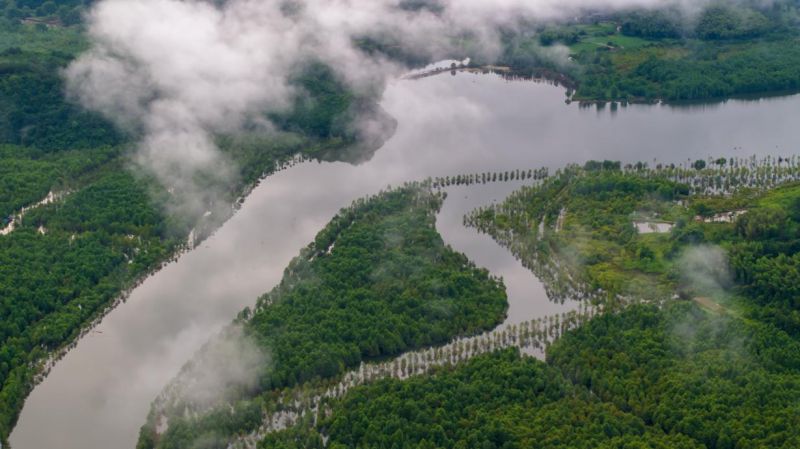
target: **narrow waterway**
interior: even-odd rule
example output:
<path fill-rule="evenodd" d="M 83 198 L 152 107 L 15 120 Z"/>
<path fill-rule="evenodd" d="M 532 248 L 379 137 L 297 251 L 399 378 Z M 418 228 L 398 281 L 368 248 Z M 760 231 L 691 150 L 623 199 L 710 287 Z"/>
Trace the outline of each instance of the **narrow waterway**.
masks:
<path fill-rule="evenodd" d="M 494 184 L 451 187 L 447 189 L 448 196 L 437 218 L 436 227 L 446 243 L 456 250 L 465 254 L 479 266 L 487 268 L 494 274 L 502 277 L 506 288 L 509 304 L 506 320 L 498 327 L 501 328 L 538 318 L 564 313 L 575 309 L 579 303 L 568 301 L 562 304 L 549 301 L 543 284 L 508 251 L 497 243 L 488 235 L 463 225 L 463 216 L 478 207 L 500 201 L 520 186 L 531 183 L 531 181 L 515 181 Z"/>
<path fill-rule="evenodd" d="M 243 308 L 279 281 L 286 264 L 341 207 L 390 185 L 434 176 L 548 166 L 552 168 L 592 158 L 676 162 L 709 156 L 786 155 L 800 147 L 800 129 L 795 124 L 800 108 L 800 96 L 686 107 L 632 105 L 618 110 L 586 108 L 564 104 L 564 90 L 550 84 L 505 80 L 497 76 L 463 73 L 390 83 L 382 104 L 399 122 L 397 133 L 367 163 L 357 166 L 340 163 L 303 163 L 269 177 L 249 195 L 241 210 L 211 238 L 144 282 L 53 368 L 50 374 L 30 395 L 11 439 L 13 449 L 100 449 L 133 447 L 151 401 L 194 352 Z M 461 214 L 471 207 L 502 199 L 514 185 L 498 183 L 466 188 L 452 188 L 436 225 L 447 242 L 505 280 L 511 297 L 533 299 L 511 303 L 510 320 L 532 313 L 544 315 L 560 311 L 545 300 L 543 289 L 533 276 L 489 238 L 462 227 Z"/>
<path fill-rule="evenodd" d="M 427 367 L 465 360 L 477 354 L 500 347 L 518 346 L 527 354 L 539 357 L 544 355 L 543 345 L 546 338 L 503 338 L 501 343 L 500 335 L 504 332 L 518 337 L 516 325 L 531 325 L 535 320 L 558 316 L 580 309 L 581 303 L 577 301 L 550 302 L 542 283 L 506 250 L 488 236 L 463 225 L 463 216 L 478 207 L 498 201 L 523 185 L 533 182 L 529 180 L 506 182 L 486 185 L 452 186 L 446 189 L 447 197 L 436 218 L 436 228 L 447 245 L 465 254 L 478 265 L 502 276 L 506 288 L 509 306 L 505 320 L 493 329 L 475 336 L 457 338 L 438 349 L 452 357 L 439 357 L 430 359 L 435 349 L 429 348 L 406 352 L 393 359 L 377 362 L 364 363 L 343 375 L 337 386 L 321 391 L 300 389 L 305 398 L 301 407 L 293 391 L 284 397 L 286 409 L 282 412 L 270 415 L 258 429 L 235 440 L 230 449 L 254 449 L 264 434 L 285 428 L 287 421 L 295 422 L 301 414 L 316 413 L 322 398 L 339 397 L 351 388 L 379 378 L 392 377 L 406 378 L 411 375 L 425 372 Z M 401 372 L 396 369 L 397 365 L 408 366 L 408 371 Z M 163 424 L 170 423 L 164 418 Z"/>

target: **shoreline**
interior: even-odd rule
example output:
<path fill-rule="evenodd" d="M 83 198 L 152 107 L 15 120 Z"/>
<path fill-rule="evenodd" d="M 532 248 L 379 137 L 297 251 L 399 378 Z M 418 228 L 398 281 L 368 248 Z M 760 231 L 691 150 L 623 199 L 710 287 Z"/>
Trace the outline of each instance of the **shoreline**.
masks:
<path fill-rule="evenodd" d="M 579 87 L 580 83 L 565 73 L 545 68 L 519 69 L 503 65 L 486 64 L 475 66 L 460 65 L 447 67 L 442 67 L 398 77 L 403 80 L 416 80 L 448 73 L 454 75 L 459 72 L 475 74 L 495 74 L 507 80 L 520 81 L 548 82 L 565 87 L 567 94 L 566 104 L 577 103 L 582 107 L 594 105 L 601 107 L 614 104 L 624 107 L 628 105 L 661 105 L 673 107 L 713 106 L 725 103 L 730 100 L 741 101 L 760 101 L 765 99 L 787 97 L 800 94 L 800 88 L 792 90 L 772 90 L 760 92 L 736 94 L 720 97 L 711 97 L 699 99 L 677 100 L 667 100 L 663 98 L 648 99 L 644 97 L 636 97 L 625 99 L 600 99 L 573 95 L 574 91 Z"/>

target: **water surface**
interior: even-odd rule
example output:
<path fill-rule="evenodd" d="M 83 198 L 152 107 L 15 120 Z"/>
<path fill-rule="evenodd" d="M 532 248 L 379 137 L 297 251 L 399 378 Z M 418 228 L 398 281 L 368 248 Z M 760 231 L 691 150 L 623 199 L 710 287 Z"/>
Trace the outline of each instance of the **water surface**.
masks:
<path fill-rule="evenodd" d="M 304 163 L 269 177 L 247 198 L 241 210 L 208 241 L 148 279 L 59 362 L 29 397 L 10 442 L 15 449 L 100 449 L 133 447 L 152 400 L 194 352 L 244 307 L 255 303 L 256 297 L 272 288 L 280 279 L 284 268 L 342 206 L 391 185 L 432 176 L 547 166 L 554 168 L 592 158 L 676 162 L 712 156 L 785 155 L 800 147 L 800 128 L 796 124 L 800 106 L 800 95 L 753 101 L 734 100 L 714 105 L 683 107 L 632 105 L 615 111 L 566 105 L 564 90 L 550 84 L 504 80 L 496 75 L 459 74 L 392 82 L 384 96 L 383 107 L 398 120 L 398 131 L 370 161 L 356 167 L 342 163 Z M 501 184 L 452 189 L 436 224 L 448 243 L 505 280 L 512 300 L 510 321 L 520 314 L 559 312 L 559 306 L 547 304 L 540 284 L 505 251 L 488 238 L 462 227 L 460 214 L 472 207 L 503 198 L 514 185 Z M 529 303 L 515 298 L 532 298 Z"/>

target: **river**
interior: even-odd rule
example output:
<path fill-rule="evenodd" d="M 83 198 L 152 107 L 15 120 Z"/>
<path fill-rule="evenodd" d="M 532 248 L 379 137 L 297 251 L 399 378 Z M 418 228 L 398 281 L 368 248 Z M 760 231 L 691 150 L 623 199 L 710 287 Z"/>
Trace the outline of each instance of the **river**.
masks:
<path fill-rule="evenodd" d="M 396 134 L 367 162 L 357 166 L 341 163 L 303 163 L 269 177 L 253 190 L 235 216 L 206 242 L 146 280 L 52 369 L 48 377 L 30 394 L 11 438 L 13 449 L 90 449 L 133 448 L 151 401 L 194 352 L 244 307 L 255 303 L 256 297 L 272 288 L 280 279 L 284 268 L 341 207 L 360 197 L 374 193 L 388 185 L 435 176 L 547 166 L 553 168 L 592 158 L 676 162 L 712 156 L 785 155 L 800 147 L 800 127 L 795 125 L 800 108 L 800 96 L 679 107 L 646 105 L 598 109 L 565 104 L 564 89 L 545 83 L 503 80 L 500 76 L 462 73 L 390 82 L 381 105 L 399 121 Z M 499 183 L 467 188 L 451 188 L 436 226 L 452 246 L 505 280 L 509 290 L 511 322 L 518 313 L 546 315 L 562 309 L 546 300 L 541 284 L 505 251 L 488 238 L 462 226 L 461 215 L 472 208 L 504 197 L 514 185 Z"/>

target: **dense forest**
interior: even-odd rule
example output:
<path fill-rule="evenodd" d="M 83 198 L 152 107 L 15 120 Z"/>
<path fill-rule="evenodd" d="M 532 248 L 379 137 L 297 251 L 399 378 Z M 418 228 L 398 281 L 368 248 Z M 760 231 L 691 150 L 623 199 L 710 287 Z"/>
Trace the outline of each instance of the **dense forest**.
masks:
<path fill-rule="evenodd" d="M 693 305 L 682 303 L 661 310 L 654 307 L 636 306 L 617 315 L 612 314 L 595 319 L 586 326 L 564 336 L 551 347 L 547 360 L 576 383 L 590 388 L 598 397 L 638 416 L 669 433 L 686 435 L 708 448 L 796 447 L 800 442 L 798 427 L 798 399 L 800 395 L 800 348 L 798 342 L 772 326 L 735 317 L 710 314 Z"/>
<path fill-rule="evenodd" d="M 4 443 L 32 386 L 83 330 L 146 276 L 186 248 L 186 238 L 199 217 L 174 216 L 166 206 L 170 194 L 147 174 L 129 168 L 137 137 L 118 130 L 106 119 L 67 100 L 61 71 L 88 45 L 81 20 L 91 1 L 4 0 L 0 28 L 0 314 L 0 442 Z M 227 436 L 256 426 L 275 391 L 341 375 L 364 360 L 378 360 L 414 348 L 443 344 L 452 337 L 491 328 L 504 314 L 503 292 L 496 281 L 444 246 L 431 227 L 431 213 L 440 199 L 425 193 L 401 190 L 345 211 L 291 267 L 282 286 L 261 299 L 260 306 L 239 318 L 248 337 L 269 348 L 276 367 L 247 389 L 232 415 L 216 409 L 194 420 L 177 420 L 157 442 L 162 447 L 180 446 L 208 425 Z M 602 172 L 597 179 L 583 179 L 586 195 L 577 195 L 569 208 L 605 210 L 606 217 L 566 214 L 563 235 L 577 238 L 590 269 L 581 279 L 613 296 L 651 290 L 665 295 L 681 279 L 673 264 L 685 244 L 705 242 L 722 246 L 728 253 L 738 293 L 728 301 L 745 319 L 775 327 L 795 338 L 800 334 L 797 290 L 798 203 L 791 187 L 733 200 L 688 197 L 684 181 L 673 179 L 628 179 L 623 174 Z M 499 61 L 520 73 L 543 68 L 568 74 L 578 82 L 575 100 L 685 100 L 798 89 L 797 2 L 775 1 L 770 8 L 744 2 L 737 6 L 710 6 L 692 23 L 678 11 L 636 11 L 520 33 L 503 32 L 504 51 Z M 270 134 L 255 131 L 215 136 L 218 147 L 236 164 L 236 181 L 223 187 L 225 200 L 235 204 L 261 177 L 299 158 L 356 161 L 368 158 L 376 147 L 355 145 L 361 136 L 353 124 L 365 115 L 381 115 L 373 96 L 351 92 L 329 66 L 310 60 L 290 79 L 297 93 L 288 112 L 268 116 L 278 129 Z M 670 235 L 637 235 L 627 220 L 633 206 L 676 223 Z M 739 201 L 748 212 L 729 225 L 697 222 L 693 218 L 731 210 L 729 201 Z M 541 48 L 567 44 L 573 62 L 542 56 Z M 366 38 L 359 45 L 369 53 L 395 48 Z M 154 444 L 153 422 L 142 433 L 144 447 Z M 201 235 L 206 235 L 228 217 L 215 217 Z M 596 197 L 593 190 L 611 184 L 607 197 Z M 548 220 L 556 222 L 560 211 L 549 205 Z M 411 0 L 400 6 L 410 9 L 424 7 Z M 677 200 L 690 202 L 682 209 L 673 205 Z M 383 271 L 367 270 L 376 263 Z"/>
<path fill-rule="evenodd" d="M 480 47 L 481 39 L 467 31 L 449 36 L 454 45 L 445 56 L 460 60 L 471 57 L 470 66 L 506 66 L 509 71 L 501 74 L 518 78 L 547 78 L 563 84 L 569 100 L 583 102 L 676 102 L 720 100 L 734 96 L 752 96 L 798 92 L 800 88 L 800 54 L 797 43 L 800 38 L 800 7 L 796 0 L 778 0 L 767 2 L 743 0 L 707 2 L 696 7 L 675 1 L 667 1 L 656 7 L 600 11 L 585 10 L 569 19 L 545 22 L 521 18 L 517 23 L 499 28 L 500 50 L 487 55 Z M 411 48 L 389 32 L 355 38 L 356 45 L 368 54 L 377 54 L 417 68 L 433 62 L 427 48 Z M 443 7 L 439 2 L 419 0 L 400 3 L 399 8 L 438 14 Z"/>
<path fill-rule="evenodd" d="M 229 439 L 240 433 L 253 431 L 261 423 L 261 408 L 269 408 L 282 389 L 334 380 L 363 361 L 378 360 L 410 350 L 447 343 L 455 336 L 470 335 L 493 328 L 503 320 L 507 306 L 503 284 L 444 244 L 433 224 L 442 198 L 423 185 L 412 184 L 356 203 L 340 212 L 289 265 L 280 284 L 260 299 L 254 309 L 242 311 L 237 322 L 245 337 L 270 357 L 269 368 L 247 387 L 229 386 L 227 396 L 203 405 L 192 402 L 189 392 L 194 376 L 207 376 L 206 370 L 215 369 L 213 361 L 205 362 L 203 351 L 156 403 L 140 436 L 139 448 L 162 448 L 193 447 L 201 441 L 209 447 L 225 447 Z M 166 431 L 156 431 L 164 420 L 169 424 Z M 241 412 L 230 414 L 228 403 Z M 196 412 L 185 418 L 187 407 Z"/>
<path fill-rule="evenodd" d="M 702 447 L 684 436 L 668 435 L 631 413 L 623 412 L 613 405 L 600 401 L 586 389 L 571 384 L 559 371 L 531 357 L 522 357 L 514 350 L 505 350 L 475 358 L 456 368 L 443 369 L 430 376 L 419 376 L 406 381 L 388 380 L 354 390 L 333 407 L 331 415 L 320 427 L 329 438 L 327 448 L 364 447 L 465 448 L 520 448 L 524 447 L 573 448 L 647 447 L 696 448 Z M 298 430 L 272 434 L 260 444 L 261 448 L 278 447 L 287 448 L 324 447 L 318 432 Z"/>
<path fill-rule="evenodd" d="M 205 236 L 228 217 L 206 218 L 173 215 L 168 207 L 169 193 L 145 172 L 133 170 L 130 158 L 137 136 L 121 132 L 105 119 L 67 100 L 61 70 L 88 46 L 79 15 L 88 6 L 82 2 L 59 2 L 54 11 L 52 2 L 5 2 L 5 17 L 0 18 L 0 251 L 0 294 L 3 318 L 0 333 L 0 441 L 5 442 L 26 397 L 38 377 L 46 373 L 48 358 L 62 354 L 90 322 L 103 314 L 124 292 L 186 247 L 186 238 L 193 227 L 202 226 Z M 366 114 L 381 114 L 372 98 L 351 94 L 327 66 L 309 61 L 291 82 L 298 88 L 294 107 L 281 117 L 272 117 L 279 129 L 270 133 L 251 131 L 234 135 L 216 135 L 218 146 L 237 166 L 235 182 L 215 187 L 223 192 L 223 200 L 233 203 L 262 177 L 300 158 L 358 161 L 370 155 L 375 146 L 354 145 L 360 137 L 350 124 Z"/>
<path fill-rule="evenodd" d="M 97 114 L 86 111 L 66 99 L 63 80 L 60 71 L 89 45 L 78 26 L 49 28 L 41 26 L 23 24 L 16 20 L 0 19 L 0 107 L 0 141 L 38 149 L 47 152 L 69 149 L 81 149 L 120 144 L 124 138 L 112 125 Z"/>
<path fill-rule="evenodd" d="M 591 161 L 581 167 L 571 166 L 539 184 L 516 191 L 502 204 L 477 210 L 467 219 L 468 223 L 489 234 L 507 247 L 549 284 L 550 292 L 588 290 L 606 298 L 647 296 L 665 298 L 677 293 L 683 297 L 714 295 L 715 288 L 686 281 L 682 268 L 687 263 L 686 246 L 719 247 L 727 256 L 728 270 L 708 272 L 715 286 L 726 283 L 729 276 L 736 285 L 736 295 L 716 298 L 724 302 L 732 302 L 751 318 L 772 323 L 793 336 L 800 336 L 800 317 L 797 310 L 796 257 L 800 225 L 800 189 L 796 159 L 768 158 L 763 161 L 721 158 L 714 160 L 697 160 L 680 167 L 649 167 L 642 163 L 622 167 L 619 163 Z M 665 232 L 646 232 L 649 225 L 665 225 Z"/>
<path fill-rule="evenodd" d="M 147 192 L 128 172 L 108 164 L 93 173 L 98 179 L 55 203 L 43 205 L 29 212 L 20 225 L 7 235 L 0 236 L 0 289 L 2 321 L 0 328 L 0 377 L 3 381 L 0 397 L 1 426 L 4 432 L 9 432 L 34 378 L 40 374 L 45 358 L 77 337 L 83 325 L 99 315 L 127 288 L 132 287 L 136 280 L 169 258 L 183 240 L 166 234 L 162 214 L 152 203 Z"/>
<path fill-rule="evenodd" d="M 796 49 L 800 36 L 800 8 L 795 0 L 782 0 L 766 3 L 752 1 L 736 2 L 711 2 L 696 14 L 679 6 L 591 15 L 558 25 L 530 26 L 504 35 L 504 51 L 496 63 L 508 65 L 519 75 L 541 76 L 543 69 L 567 74 L 573 81 L 566 84 L 575 89 L 570 98 L 579 101 L 681 101 L 718 99 L 735 96 L 798 91 L 800 87 L 800 52 Z M 553 57 L 558 51 L 546 51 L 556 46 L 566 47 L 569 59 Z"/>
<path fill-rule="evenodd" d="M 547 364 L 509 350 L 476 357 L 468 362 L 404 381 L 392 379 L 354 389 L 341 400 L 332 401 L 329 413 L 319 423 L 301 422 L 287 430 L 271 434 L 261 441 L 258 448 L 352 447 L 475 448 L 718 448 L 796 447 L 800 440 L 798 429 L 798 400 L 800 396 L 800 345 L 785 334 L 767 325 L 710 314 L 689 303 L 674 303 L 662 309 L 647 305 L 636 305 L 616 313 L 608 313 L 565 335 L 548 350 Z"/>
<path fill-rule="evenodd" d="M 402 380 L 385 379 L 351 389 L 341 397 L 330 398 L 316 415 L 305 415 L 285 429 L 263 435 L 258 448 L 345 447 L 486 448 L 549 447 L 750 448 L 766 447 L 789 448 L 800 445 L 800 343 L 795 327 L 775 318 L 797 312 L 792 260 L 798 235 L 797 207 L 800 203 L 800 185 L 790 181 L 776 188 L 756 188 L 757 182 L 745 182 L 710 195 L 700 179 L 722 177 L 722 172 L 738 172 L 740 163 L 761 174 L 775 171 L 761 163 L 719 159 L 651 170 L 644 163 L 624 167 L 616 162 L 589 162 L 583 167 L 571 167 L 552 178 L 511 196 L 505 205 L 480 210 L 472 217 L 515 229 L 509 240 L 489 226 L 502 243 L 518 251 L 517 241 L 533 237 L 540 242 L 533 250 L 552 258 L 561 248 L 545 248 L 577 241 L 579 245 L 604 246 L 618 266 L 605 269 L 636 278 L 638 273 L 658 275 L 653 286 L 682 293 L 662 301 L 648 296 L 648 290 L 614 290 L 614 296 L 639 294 L 641 301 L 613 303 L 610 294 L 598 299 L 606 303 L 605 312 L 566 332 L 546 349 L 546 363 L 522 356 L 514 349 L 498 351 Z M 639 233 L 633 224 L 647 212 L 675 225 L 667 232 Z M 684 256 L 698 250 L 711 252 L 712 244 L 721 249 L 725 259 L 694 263 Z M 713 277 L 728 270 L 716 264 L 731 264 L 731 284 Z M 592 276 L 592 261 L 577 266 L 575 272 Z M 683 278 L 675 270 L 688 267 L 700 278 Z M 642 263 L 642 253 L 658 261 Z M 531 225 L 545 216 L 543 228 Z M 581 259 L 571 250 L 572 264 Z M 543 232 L 559 239 L 544 239 Z M 522 218 L 533 213 L 533 221 Z"/>

